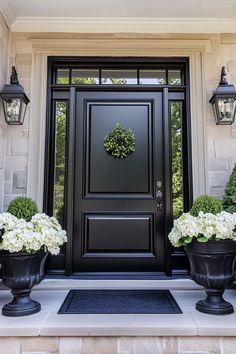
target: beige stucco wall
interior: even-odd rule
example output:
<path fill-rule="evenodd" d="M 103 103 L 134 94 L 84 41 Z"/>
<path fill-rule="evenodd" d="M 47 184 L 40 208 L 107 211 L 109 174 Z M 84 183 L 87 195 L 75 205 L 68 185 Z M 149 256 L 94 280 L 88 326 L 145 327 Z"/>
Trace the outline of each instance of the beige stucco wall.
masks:
<path fill-rule="evenodd" d="M 3 86 L 5 82 L 6 84 L 8 70 L 9 46 L 10 36 L 9 31 L 3 18 L 0 13 L 0 90 Z M 6 136 L 7 128 L 5 123 L 3 114 L 2 105 L 0 107 L 0 212 L 2 211 L 3 205 L 4 188 L 5 170 L 5 156 Z"/>
<path fill-rule="evenodd" d="M 229 72 L 229 77 L 232 83 L 236 84 L 236 35 L 188 35 L 166 35 L 166 40 L 174 39 L 193 40 L 193 43 L 198 41 L 210 41 L 203 53 L 202 58 L 203 85 L 206 89 L 204 93 L 206 103 L 204 109 L 207 122 L 206 142 L 208 147 L 207 158 L 208 171 L 205 177 L 208 182 L 208 189 L 211 194 L 222 197 L 224 192 L 224 188 L 236 159 L 236 122 L 231 126 L 216 126 L 214 120 L 212 109 L 208 103 L 213 91 L 218 84 L 222 65 L 226 65 Z M 5 166 L 6 172 L 4 196 L 4 208 L 6 208 L 10 200 L 16 195 L 27 193 L 26 189 L 27 183 L 27 162 L 29 158 L 28 144 L 29 126 L 29 118 L 33 125 L 35 118 L 32 114 L 29 107 L 25 122 L 23 126 L 13 127 L 8 127 L 6 135 L 6 162 Z M 31 75 L 33 52 L 31 39 L 44 36 L 47 41 L 54 36 L 61 39 L 63 35 L 43 34 L 22 34 L 12 33 L 10 56 L 10 65 L 16 65 L 20 82 L 24 87 L 30 98 L 33 83 Z M 116 40 L 122 38 L 122 34 L 117 35 L 87 35 L 71 35 L 72 38 L 93 39 L 107 39 L 112 42 L 112 47 L 116 46 Z M 152 40 L 155 47 L 155 38 L 165 40 L 165 35 L 158 36 L 138 35 L 134 35 L 124 34 L 123 37 L 127 43 L 135 38 L 140 37 L 145 42 L 145 38 Z M 176 47 L 173 51 L 174 56 L 178 55 Z M 64 38 L 65 43 L 68 43 L 68 39 Z M 45 92 L 41 92 L 42 96 L 47 94 Z M 42 47 L 43 39 L 40 44 Z"/>

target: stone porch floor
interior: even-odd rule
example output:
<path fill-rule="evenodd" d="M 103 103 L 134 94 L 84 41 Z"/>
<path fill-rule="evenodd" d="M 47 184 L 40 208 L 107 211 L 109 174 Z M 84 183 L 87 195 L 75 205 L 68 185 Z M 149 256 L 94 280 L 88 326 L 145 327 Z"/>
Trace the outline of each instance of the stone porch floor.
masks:
<path fill-rule="evenodd" d="M 223 316 L 206 315 L 195 311 L 195 302 L 205 296 L 202 289 L 190 280 L 63 280 L 54 280 L 48 279 L 38 285 L 32 293 L 32 298 L 39 301 L 42 306 L 42 311 L 34 315 L 18 318 L 11 318 L 0 316 L 0 354 L 23 354 L 28 353 L 47 354 L 51 353 L 64 354 L 180 354 L 192 353 L 203 354 L 209 353 L 222 354 L 236 354 L 236 313 Z M 161 288 L 170 290 L 184 314 L 169 315 L 58 315 L 57 312 L 68 292 L 71 288 L 113 288 L 148 289 Z M 9 290 L 0 290 L 0 307 L 12 298 Z M 226 290 L 225 299 L 230 301 L 236 307 L 236 290 Z"/>

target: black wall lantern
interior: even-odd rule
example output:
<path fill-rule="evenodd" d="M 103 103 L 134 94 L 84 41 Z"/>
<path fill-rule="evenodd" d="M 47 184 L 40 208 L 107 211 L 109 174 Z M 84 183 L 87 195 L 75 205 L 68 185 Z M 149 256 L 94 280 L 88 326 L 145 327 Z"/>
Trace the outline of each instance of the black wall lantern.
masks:
<path fill-rule="evenodd" d="M 23 123 L 27 107 L 27 106 L 30 101 L 26 94 L 25 95 L 24 89 L 19 83 L 15 67 L 13 65 L 11 75 L 10 84 L 5 85 L 0 93 L 0 96 L 2 100 L 4 113 L 6 122 L 10 125 L 22 125 Z"/>
<path fill-rule="evenodd" d="M 222 67 L 221 74 L 221 78 L 220 82 L 218 86 L 214 92 L 212 97 L 209 102 L 212 104 L 216 122 L 217 125 L 229 125 L 233 123 L 235 119 L 236 107 L 236 90 L 234 85 L 229 85 L 227 81 L 225 67 Z"/>

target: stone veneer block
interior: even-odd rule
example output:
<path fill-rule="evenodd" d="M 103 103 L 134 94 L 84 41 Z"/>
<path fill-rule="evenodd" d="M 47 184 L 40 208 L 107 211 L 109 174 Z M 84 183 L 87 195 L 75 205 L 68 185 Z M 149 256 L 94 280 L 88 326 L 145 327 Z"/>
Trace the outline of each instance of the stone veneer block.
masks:
<path fill-rule="evenodd" d="M 134 354 L 134 347 L 135 339 L 131 337 L 127 338 L 126 337 L 122 337 L 118 339 L 118 352 L 121 353 Z"/>
<path fill-rule="evenodd" d="M 180 353 L 185 353 L 190 351 L 193 353 L 199 353 L 199 351 L 206 353 L 219 354 L 221 353 L 220 340 L 218 337 L 208 338 L 191 337 L 185 338 L 186 337 L 182 337 L 178 339 L 178 349 Z"/>
<path fill-rule="evenodd" d="M 44 352 L 57 353 L 59 349 L 59 339 L 56 337 L 34 337 L 30 338 L 23 338 L 21 341 L 21 347 L 23 352 L 31 353 L 32 352 Z"/>
<path fill-rule="evenodd" d="M 230 73 L 236 73 L 236 59 L 233 59 L 227 62 L 227 68 Z"/>
<path fill-rule="evenodd" d="M 12 192 L 12 182 L 10 181 L 6 181 L 4 185 L 4 193 L 7 194 L 11 194 Z"/>
<path fill-rule="evenodd" d="M 13 181 L 12 190 L 13 194 L 26 194 L 27 180 L 27 178 L 26 171 L 18 171 L 13 173 Z"/>
<path fill-rule="evenodd" d="M 232 139 L 236 139 L 236 129 L 234 124 L 234 127 L 231 127 L 231 137 Z"/>
<path fill-rule="evenodd" d="M 80 338 L 74 337 L 61 337 L 60 340 L 60 351 L 59 349 L 60 354 L 79 354 L 81 353 L 82 339 Z"/>
<path fill-rule="evenodd" d="M 163 337 L 163 341 L 164 353 L 169 354 L 177 354 L 178 350 L 178 338 L 176 337 Z"/>
<path fill-rule="evenodd" d="M 210 181 L 210 186 L 213 187 L 224 187 L 227 182 L 228 182 L 230 172 L 221 172 L 215 171 L 217 172 L 211 172 L 209 173 Z"/>
<path fill-rule="evenodd" d="M 227 140 L 217 140 L 215 141 L 215 145 L 216 157 L 225 157 L 227 158 L 232 157 L 236 157 L 236 139 Z"/>
<path fill-rule="evenodd" d="M 46 351 L 48 352 L 21 352 L 21 354 L 61 354 L 58 352 L 55 353 L 54 351 L 53 353 L 51 352 Z"/>
<path fill-rule="evenodd" d="M 230 159 L 226 159 L 214 158 L 209 160 L 209 170 L 212 171 L 228 171 L 231 164 L 231 160 Z"/>
<path fill-rule="evenodd" d="M 2 139 L 0 139 L 0 169 L 3 169 L 4 168 L 5 152 L 5 141 Z"/>
<path fill-rule="evenodd" d="M 20 342 L 19 338 L 10 337 L 12 338 L 7 337 L 3 337 L 1 338 L 0 339 L 0 354 L 21 354 L 21 349 Z"/>
<path fill-rule="evenodd" d="M 222 347 L 223 349 L 223 353 L 228 354 L 235 354 L 236 352 L 236 338 L 234 337 L 228 337 L 230 338 L 223 337 L 225 338 L 221 338 Z"/>
<path fill-rule="evenodd" d="M 31 66 L 32 60 L 32 55 L 30 54 L 17 54 L 15 58 L 15 61 L 17 66 L 20 65 L 18 66 L 24 65 Z"/>
<path fill-rule="evenodd" d="M 211 139 L 218 140 L 225 139 L 229 139 L 230 142 L 230 126 L 228 125 L 223 126 L 221 125 L 216 125 L 215 121 L 209 120 L 208 125 L 208 138 Z"/>
<path fill-rule="evenodd" d="M 6 157 L 5 167 L 6 169 L 6 179 L 8 179 L 9 173 L 26 170 L 27 168 L 27 156 L 10 156 Z"/>
<path fill-rule="evenodd" d="M 215 147 L 214 140 L 208 140 L 208 154 L 210 158 L 212 158 L 216 156 L 215 151 Z"/>
<path fill-rule="evenodd" d="M 135 354 L 169 354 L 169 353 L 165 351 L 164 346 L 163 338 L 161 337 L 157 337 L 153 338 L 136 338 L 135 343 Z"/>
<path fill-rule="evenodd" d="M 11 155 L 14 156 L 26 156 L 28 152 L 28 140 L 23 138 L 22 139 L 18 138 L 19 139 L 12 139 L 11 142 Z"/>
<path fill-rule="evenodd" d="M 210 195 L 215 196 L 221 199 L 224 197 L 224 189 L 226 188 L 222 187 L 211 187 L 210 190 Z"/>
<path fill-rule="evenodd" d="M 117 354 L 117 338 L 98 338 L 94 337 L 90 338 L 89 337 L 85 337 L 82 341 L 82 345 L 81 354 Z"/>

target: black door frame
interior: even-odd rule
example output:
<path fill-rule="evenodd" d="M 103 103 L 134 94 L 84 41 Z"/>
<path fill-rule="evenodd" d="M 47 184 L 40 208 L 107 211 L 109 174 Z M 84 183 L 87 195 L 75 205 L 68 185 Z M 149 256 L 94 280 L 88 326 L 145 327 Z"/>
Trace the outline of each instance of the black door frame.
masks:
<path fill-rule="evenodd" d="M 65 226 L 68 233 L 68 242 L 65 248 L 65 253 L 50 259 L 48 274 L 64 274 L 68 276 L 72 274 L 72 250 L 73 216 L 74 212 L 73 208 L 74 154 L 75 100 L 77 91 L 105 91 L 108 89 L 117 91 L 130 90 L 155 92 L 159 91 L 163 91 L 163 118 L 164 156 L 165 196 L 165 213 L 166 273 L 169 276 L 173 274 L 188 274 L 188 267 L 183 250 L 173 250 L 168 240 L 167 235 L 172 226 L 171 189 L 171 178 L 169 106 L 170 95 L 181 93 L 185 94 L 184 107 L 185 119 L 182 126 L 183 132 L 183 175 L 185 180 L 183 185 L 184 199 L 184 209 L 188 210 L 192 202 L 192 175 L 191 152 L 191 130 L 190 107 L 189 78 L 189 63 L 188 58 L 117 58 L 51 57 L 48 60 L 48 82 L 47 127 L 45 151 L 45 170 L 44 193 L 44 211 L 52 215 L 52 198 L 50 198 L 50 191 L 52 190 L 54 162 L 54 149 L 55 135 L 54 137 L 55 124 L 53 112 L 54 108 L 52 103 L 53 99 L 68 100 L 69 104 L 68 113 L 69 117 L 67 129 L 67 159 L 65 183 L 66 185 L 65 204 L 66 208 L 66 221 Z M 140 86 L 136 85 L 126 85 L 122 86 L 108 85 L 65 85 L 55 85 L 55 66 L 66 67 L 69 65 L 78 65 L 78 62 L 81 66 L 90 68 L 95 67 L 120 69 L 137 67 L 137 65 L 141 65 L 146 68 L 154 68 L 161 65 L 166 68 L 181 66 L 184 74 L 184 85 L 179 86 L 164 85 L 156 86 L 144 85 Z"/>

